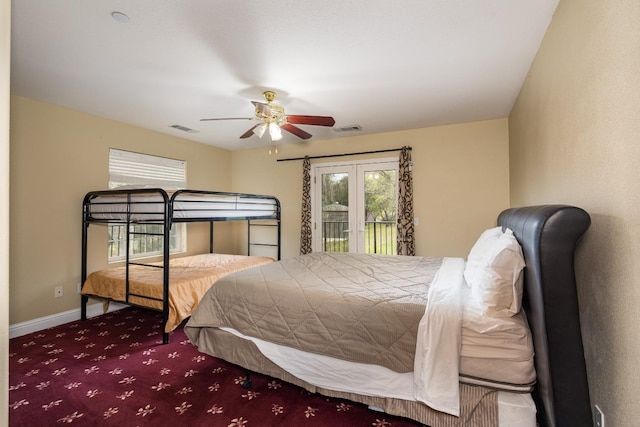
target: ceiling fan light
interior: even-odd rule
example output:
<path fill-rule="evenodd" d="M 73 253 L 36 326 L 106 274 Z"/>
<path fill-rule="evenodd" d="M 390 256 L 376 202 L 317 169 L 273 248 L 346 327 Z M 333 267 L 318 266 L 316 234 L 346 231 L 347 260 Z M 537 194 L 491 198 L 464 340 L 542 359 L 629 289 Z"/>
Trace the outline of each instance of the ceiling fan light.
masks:
<path fill-rule="evenodd" d="M 263 123 L 261 124 L 253 130 L 254 134 L 255 134 L 260 138 L 263 136 L 266 130 L 267 126 L 265 123 Z"/>
<path fill-rule="evenodd" d="M 272 141 L 277 141 L 281 139 L 282 139 L 282 132 L 280 128 L 277 124 L 273 122 L 269 124 L 269 131 Z"/>

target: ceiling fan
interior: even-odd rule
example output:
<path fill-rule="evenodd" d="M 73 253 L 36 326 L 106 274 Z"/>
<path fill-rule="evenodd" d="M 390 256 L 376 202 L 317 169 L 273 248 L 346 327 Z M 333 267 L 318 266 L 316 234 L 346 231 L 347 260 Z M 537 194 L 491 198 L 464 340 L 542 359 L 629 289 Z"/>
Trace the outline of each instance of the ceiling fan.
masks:
<path fill-rule="evenodd" d="M 254 134 L 261 138 L 268 129 L 271 138 L 274 142 L 282 138 L 282 129 L 302 139 L 308 139 L 313 136 L 304 130 L 294 125 L 308 125 L 325 126 L 332 127 L 335 123 L 334 117 L 326 116 L 296 115 L 291 115 L 285 114 L 284 107 L 272 101 L 276 98 L 276 93 L 272 91 L 266 91 L 262 93 L 267 103 L 261 102 L 251 101 L 255 108 L 255 116 L 247 118 L 217 118 L 201 119 L 201 121 L 240 120 L 252 120 L 260 122 L 240 136 L 241 139 L 248 138 Z"/>

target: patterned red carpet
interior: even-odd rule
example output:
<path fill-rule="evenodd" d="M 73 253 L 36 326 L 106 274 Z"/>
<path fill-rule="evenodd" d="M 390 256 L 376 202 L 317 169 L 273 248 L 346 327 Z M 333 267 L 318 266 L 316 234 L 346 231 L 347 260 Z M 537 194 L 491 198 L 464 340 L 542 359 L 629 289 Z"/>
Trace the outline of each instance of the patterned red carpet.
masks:
<path fill-rule="evenodd" d="M 199 352 L 188 340 L 180 327 L 172 332 L 169 345 L 162 345 L 160 314 L 140 309 L 128 308 L 84 321 L 78 321 L 10 340 L 9 413 L 11 426 L 50 426 L 63 425 L 86 426 L 209 426 L 244 427 L 283 426 L 347 426 L 416 427 L 417 423 L 370 410 L 362 405 L 309 393 L 293 385 L 254 373 L 251 377 L 253 384 L 247 391 L 240 386 L 247 374 L 241 368 Z"/>

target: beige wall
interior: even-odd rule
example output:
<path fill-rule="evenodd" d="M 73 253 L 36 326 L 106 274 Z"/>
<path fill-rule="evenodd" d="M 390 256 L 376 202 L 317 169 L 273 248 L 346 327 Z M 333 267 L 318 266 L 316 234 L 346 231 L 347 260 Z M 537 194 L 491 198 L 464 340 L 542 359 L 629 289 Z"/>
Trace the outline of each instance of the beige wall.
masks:
<path fill-rule="evenodd" d="M 283 145 L 277 157 L 281 159 L 298 157 L 391 149 L 408 145 L 412 147 L 415 216 L 419 218 L 419 224 L 416 228 L 416 249 L 418 255 L 433 256 L 465 256 L 481 231 L 495 224 L 498 212 L 509 206 L 508 165 L 508 134 L 507 119 L 494 120 L 373 135 L 353 136 L 348 138 Z M 266 148 L 232 152 L 232 179 L 234 191 L 275 194 L 282 203 L 283 233 L 283 258 L 299 254 L 302 161 L 276 162 L 276 156 L 269 156 Z M 366 156 L 311 160 L 313 164 L 321 162 L 357 160 Z M 398 153 L 391 152 L 366 157 L 397 157 Z"/>
<path fill-rule="evenodd" d="M 0 425 L 8 425 L 8 354 L 6 350 L 8 346 L 9 304 L 9 160 L 9 123 L 10 101 L 10 12 L 11 0 L 0 0 L 0 172 L 0 231 L 0 271 L 0 346 L 3 350 L 0 354 Z"/>
<path fill-rule="evenodd" d="M 10 244 L 11 250 L 10 271 L 10 324 L 17 323 L 77 308 L 80 298 L 77 292 L 81 269 L 81 209 L 83 196 L 89 191 L 108 188 L 108 151 L 110 147 L 186 160 L 188 187 L 200 189 L 231 190 L 230 152 L 179 138 L 153 132 L 60 107 L 19 97 L 11 97 Z M 106 266 L 106 227 L 95 225 L 89 227 L 90 239 L 90 270 Z M 200 224 L 189 225 L 188 246 L 191 253 L 208 250 L 208 228 Z M 236 245 L 219 235 L 216 250 L 229 251 Z M 55 286 L 63 286 L 64 294 L 63 298 L 53 298 Z M 223 236 L 230 233 L 221 229 Z"/>
<path fill-rule="evenodd" d="M 605 1 L 593 0 L 561 0 L 552 22 L 509 119 L 510 139 L 511 202 L 513 206 L 542 203 L 570 203 L 584 208 L 592 215 L 592 225 L 582 242 L 577 254 L 576 264 L 582 325 L 592 402 L 605 412 L 607 426 L 637 426 L 640 419 L 638 368 L 640 364 L 640 329 L 636 327 L 640 304 L 640 64 L 640 3 L 636 0 Z"/>

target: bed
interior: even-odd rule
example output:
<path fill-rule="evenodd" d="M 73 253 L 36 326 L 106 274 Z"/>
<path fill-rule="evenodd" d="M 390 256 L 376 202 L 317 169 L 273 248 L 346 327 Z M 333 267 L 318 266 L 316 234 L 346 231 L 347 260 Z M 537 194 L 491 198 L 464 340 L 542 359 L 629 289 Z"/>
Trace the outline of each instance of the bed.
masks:
<path fill-rule="evenodd" d="M 391 267 L 379 256 L 369 259 L 341 254 L 312 254 L 240 272 L 222 278 L 209 290 L 184 329 L 199 350 L 257 372 L 277 377 L 322 394 L 354 400 L 434 427 L 464 425 L 484 426 L 499 425 L 536 426 L 536 420 L 543 426 L 580 426 L 592 423 L 579 321 L 573 263 L 576 244 L 591 222 L 586 211 L 561 204 L 510 209 L 501 213 L 491 239 L 515 241 L 523 264 L 513 272 L 513 289 L 523 293 L 521 311 L 514 301 L 505 307 L 514 313 L 492 312 L 489 325 L 474 315 L 477 304 L 468 305 L 468 294 L 477 294 L 473 276 L 476 244 L 466 260 L 455 258 L 390 257 Z M 490 352 L 474 330 L 474 323 L 482 330 L 497 330 L 496 351 Z M 264 302 L 268 304 L 255 304 L 254 293 Z M 374 304 L 360 305 L 366 300 L 372 300 Z M 238 322 L 243 315 L 249 322 Z"/>
<path fill-rule="evenodd" d="M 168 343 L 170 332 L 193 313 L 202 296 L 215 281 L 226 274 L 280 260 L 280 204 L 276 197 L 262 195 L 194 190 L 168 190 L 143 186 L 141 187 L 89 192 L 83 199 L 81 318 L 85 320 L 89 298 L 99 299 L 107 304 L 111 301 L 153 309 L 163 313 L 163 342 Z M 93 224 L 124 224 L 126 249 L 122 266 L 95 271 L 88 274 L 88 227 Z M 170 257 L 170 231 L 175 223 L 206 222 L 210 224 L 209 239 L 210 253 L 179 257 Z M 214 223 L 220 221 L 245 221 L 247 225 L 247 255 L 213 254 L 214 232 Z M 149 262 L 131 257 L 129 247 L 133 239 L 142 235 L 161 241 L 161 261 Z M 145 232 L 132 225 L 150 224 L 157 226 Z M 252 254 L 257 249 L 270 252 L 269 256 Z M 271 230 L 266 232 L 258 232 L 259 228 Z"/>

